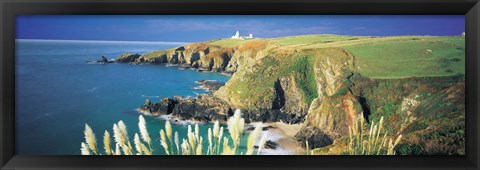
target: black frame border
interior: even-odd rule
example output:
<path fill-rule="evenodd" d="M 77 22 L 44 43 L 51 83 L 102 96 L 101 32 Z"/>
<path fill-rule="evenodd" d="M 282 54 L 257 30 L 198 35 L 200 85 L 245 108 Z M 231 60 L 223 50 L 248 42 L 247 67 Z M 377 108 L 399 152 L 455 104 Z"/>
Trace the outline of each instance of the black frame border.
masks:
<path fill-rule="evenodd" d="M 480 164 L 479 153 L 479 135 L 480 123 L 478 114 L 480 105 L 478 86 L 480 81 L 479 77 L 480 17 L 480 0 L 297 0 L 293 1 L 285 0 L 206 0 L 202 1 L 188 0 L 72 0 L 0 0 L 0 35 L 1 39 L 0 48 L 1 55 L 0 66 L 0 128 L 0 169 L 100 169 L 104 168 L 129 169 L 243 169 L 357 169 L 478 169 Z M 314 15 L 329 14 L 344 15 L 348 14 L 367 15 L 465 15 L 466 23 L 466 112 L 466 156 L 460 156 L 166 156 L 134 156 L 37 156 L 15 155 L 15 99 L 15 16 L 20 14 L 71 15 L 171 15 L 233 15 L 237 14 L 250 15 Z"/>

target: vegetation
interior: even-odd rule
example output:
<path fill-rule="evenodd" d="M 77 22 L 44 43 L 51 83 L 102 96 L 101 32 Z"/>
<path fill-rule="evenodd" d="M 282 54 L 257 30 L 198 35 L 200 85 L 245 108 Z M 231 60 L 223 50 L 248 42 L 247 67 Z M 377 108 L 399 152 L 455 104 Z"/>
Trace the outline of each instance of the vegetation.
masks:
<path fill-rule="evenodd" d="M 465 57 L 464 44 L 459 43 L 457 40 L 462 38 L 458 37 L 452 37 L 449 39 L 443 39 L 424 37 L 420 40 L 411 39 L 409 40 L 396 41 L 377 43 L 369 43 L 350 46 L 344 48 L 351 52 L 358 60 L 357 67 L 354 69 L 363 75 L 374 78 L 396 78 L 411 77 L 434 76 L 447 76 L 465 73 Z"/>
<path fill-rule="evenodd" d="M 333 42 L 342 41 L 357 40 L 366 37 L 354 36 L 343 36 L 327 34 L 315 34 L 311 35 L 308 35 L 292 36 L 276 38 L 268 39 L 268 40 L 279 43 L 279 44 L 284 45 L 291 45 L 306 44 L 325 43 L 329 43 Z"/>
<path fill-rule="evenodd" d="M 172 128 L 170 123 L 166 120 L 165 129 L 161 129 L 159 133 L 160 137 L 160 143 L 167 155 L 240 155 L 244 154 L 246 155 L 259 154 L 265 144 L 267 133 L 260 138 L 260 133 L 262 129 L 261 123 L 249 134 L 246 146 L 247 150 L 245 153 L 239 152 L 240 140 L 242 138 L 245 122 L 241 115 L 241 110 L 236 110 L 233 116 L 228 119 L 227 124 L 230 138 L 223 137 L 223 127 L 220 127 L 219 122 L 216 121 L 213 128 L 208 128 L 208 147 L 205 149 L 203 148 L 204 140 L 200 133 L 198 124 L 195 124 L 195 130 L 189 125 L 186 139 L 179 140 L 178 132 L 172 133 Z M 145 119 L 140 114 L 139 123 L 140 135 L 135 132 L 133 143 L 134 149 L 128 136 L 126 125 L 121 120 L 113 126 L 114 143 L 111 141 L 110 133 L 105 130 L 103 143 L 105 155 L 152 155 L 154 151 L 151 146 L 153 142 L 147 130 Z M 81 143 L 81 155 L 101 155 L 98 149 L 95 135 L 89 125 L 86 123 L 84 133 L 86 141 Z M 258 148 L 255 153 L 254 146 L 258 141 L 260 139 Z M 110 147 L 114 144 L 115 150 Z"/>
<path fill-rule="evenodd" d="M 248 40 L 232 39 L 221 39 L 219 40 L 212 41 L 208 44 L 213 45 L 214 45 L 222 47 L 227 47 L 238 46 L 250 41 L 252 40 Z"/>
<path fill-rule="evenodd" d="M 140 56 L 143 58 L 146 59 L 152 59 L 157 58 L 161 56 L 166 55 L 170 53 L 174 52 L 174 48 L 170 49 L 164 50 L 158 50 L 146 53 Z"/>
<path fill-rule="evenodd" d="M 348 154 L 351 155 L 396 155 L 394 150 L 396 145 L 401 141 L 402 135 L 398 136 L 395 141 L 387 137 L 388 132 L 383 132 L 383 117 L 380 120 L 378 125 L 372 122 L 369 129 L 368 134 L 364 134 L 364 127 L 365 125 L 363 115 L 359 119 L 355 119 L 353 126 L 349 127 L 349 145 Z M 382 132 L 384 137 L 381 137 Z"/>
<path fill-rule="evenodd" d="M 349 136 L 340 138 L 335 142 L 336 144 L 329 146 L 321 148 L 316 148 L 312 150 L 308 150 L 308 140 L 306 143 L 306 155 L 321 155 L 332 152 L 331 150 L 340 150 L 338 151 L 333 151 L 333 152 L 337 152 L 342 155 L 395 155 L 399 147 L 401 152 L 406 152 L 410 147 L 402 145 L 398 145 L 402 139 L 402 135 L 399 135 L 394 141 L 388 137 L 388 132 L 384 131 L 383 122 L 383 116 L 378 123 L 378 125 L 372 122 L 369 129 L 365 128 L 366 127 L 365 120 L 361 114 L 362 117 L 356 118 L 355 119 L 352 126 L 349 126 Z"/>
<path fill-rule="evenodd" d="M 247 40 L 222 39 L 203 43 L 215 48 L 228 49 L 224 65 L 229 65 L 234 74 L 224 87 L 214 93 L 215 97 L 222 99 L 237 108 L 254 110 L 263 109 L 278 109 L 276 101 L 281 98 L 297 102 L 299 107 L 308 108 L 309 128 L 314 127 L 331 134 L 340 134 L 340 137 L 332 135 L 335 140 L 334 147 L 315 148 L 312 152 L 325 152 L 334 149 L 344 154 L 398 154 L 464 154 L 464 110 L 465 39 L 461 36 L 391 36 L 381 37 L 359 36 L 317 35 L 296 36 Z M 363 127 L 363 120 L 348 128 L 351 124 L 350 113 L 357 113 L 362 111 L 366 113 L 365 120 L 370 129 Z M 220 56 L 222 50 L 214 51 L 210 49 L 210 54 L 205 57 L 205 63 L 210 62 L 212 56 Z M 394 141 L 388 139 L 388 134 L 404 136 Z M 233 149 L 237 145 L 233 137 L 229 144 Z M 157 56 L 164 53 L 155 51 L 151 56 Z M 285 105 L 283 109 L 288 110 L 295 107 Z M 88 148 L 90 145 L 87 140 L 83 145 Z M 442 146 L 443 152 L 433 146 Z M 171 145 L 166 134 L 166 144 Z M 384 122 L 389 125 L 382 128 Z"/>
<path fill-rule="evenodd" d="M 298 85 L 298 87 L 301 91 L 303 94 L 306 103 L 311 103 L 314 99 L 318 97 L 316 86 L 315 77 L 313 69 L 314 57 L 305 56 L 304 57 L 300 57 L 296 62 L 294 62 L 291 70 L 295 70 L 297 73 L 295 77 L 295 80 Z"/>

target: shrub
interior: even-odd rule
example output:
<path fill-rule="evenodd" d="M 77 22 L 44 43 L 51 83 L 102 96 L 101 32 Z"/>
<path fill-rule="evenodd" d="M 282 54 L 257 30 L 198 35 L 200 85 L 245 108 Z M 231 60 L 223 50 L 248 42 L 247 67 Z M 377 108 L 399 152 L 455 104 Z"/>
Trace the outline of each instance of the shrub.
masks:
<path fill-rule="evenodd" d="M 246 153 L 239 153 L 240 139 L 242 138 L 245 122 L 241 115 L 241 111 L 237 109 L 232 117 L 227 120 L 228 131 L 230 135 L 230 140 L 234 142 L 229 145 L 229 138 L 223 136 L 223 127 L 220 127 L 218 120 L 214 123 L 214 127 L 208 129 L 208 145 L 207 152 L 204 154 L 203 145 L 203 138 L 200 134 L 198 123 L 194 125 L 194 131 L 189 124 L 187 134 L 187 139 L 179 140 L 177 131 L 173 135 L 170 122 L 166 120 L 165 129 L 161 129 L 159 133 L 160 137 L 160 143 L 167 155 L 232 155 L 247 154 L 245 155 L 259 154 L 263 147 L 266 141 L 266 133 L 260 138 L 259 147 L 254 153 L 254 144 L 258 141 L 262 128 L 262 124 L 258 124 L 254 131 L 248 136 Z M 152 141 L 147 130 L 145 119 L 140 114 L 139 123 L 140 135 L 135 132 L 133 145 L 135 148 L 134 150 L 128 136 L 126 125 L 121 120 L 116 124 L 113 125 L 113 133 L 115 149 L 111 148 L 110 132 L 105 131 L 103 139 L 105 155 L 152 155 L 153 151 L 151 144 Z M 89 125 L 86 124 L 84 133 L 85 137 L 85 142 L 81 142 L 81 155 L 102 155 L 97 149 L 96 137 Z"/>

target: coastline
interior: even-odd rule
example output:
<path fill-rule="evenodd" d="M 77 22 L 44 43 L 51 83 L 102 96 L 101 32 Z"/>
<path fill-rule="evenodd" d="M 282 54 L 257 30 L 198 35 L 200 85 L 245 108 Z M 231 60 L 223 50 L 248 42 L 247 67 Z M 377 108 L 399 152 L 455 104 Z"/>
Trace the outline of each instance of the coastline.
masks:
<path fill-rule="evenodd" d="M 165 67 L 173 67 L 178 69 L 179 70 L 192 70 L 198 72 L 215 73 L 230 77 L 234 74 L 232 73 L 234 72 L 222 71 L 206 70 L 206 69 L 192 67 L 188 65 L 184 64 L 163 63 L 151 63 L 140 62 L 136 63 L 128 63 L 126 64 L 133 65 L 161 65 Z M 114 61 L 117 63 L 120 63 L 116 61 Z"/>
<path fill-rule="evenodd" d="M 300 143 L 295 139 L 295 135 L 301 130 L 303 123 L 299 124 L 288 124 L 281 122 L 270 122 L 266 123 L 262 123 L 262 128 L 268 129 L 261 132 L 260 137 L 266 133 L 267 133 L 267 140 L 276 143 L 277 145 L 275 149 L 263 148 L 259 155 L 301 155 L 306 152 L 302 147 Z M 155 115 L 147 114 L 147 116 L 150 116 L 164 120 L 169 121 L 173 124 L 182 125 L 192 125 L 197 124 L 201 125 L 208 124 L 213 124 L 213 122 L 203 122 L 192 120 L 183 120 L 179 118 L 172 115 Z M 244 134 L 252 131 L 247 129 L 251 127 L 256 127 L 260 122 L 252 122 L 245 125 Z M 146 114 L 139 109 L 137 109 L 138 112 L 145 115 Z M 225 124 L 222 121 L 221 124 Z"/>

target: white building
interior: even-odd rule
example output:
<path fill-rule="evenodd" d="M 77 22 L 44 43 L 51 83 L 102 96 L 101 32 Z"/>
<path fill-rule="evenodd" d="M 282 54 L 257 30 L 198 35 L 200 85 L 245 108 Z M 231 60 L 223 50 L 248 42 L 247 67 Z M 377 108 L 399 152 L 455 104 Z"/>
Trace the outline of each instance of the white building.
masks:
<path fill-rule="evenodd" d="M 239 32 L 240 31 L 236 31 L 235 35 L 231 36 L 231 39 L 239 39 L 243 40 L 247 39 L 251 39 L 255 38 L 253 36 L 253 34 L 249 34 L 248 36 L 241 36 Z"/>
<path fill-rule="evenodd" d="M 239 31 L 236 31 L 236 34 L 231 37 L 231 39 L 240 39 L 240 36 Z"/>

